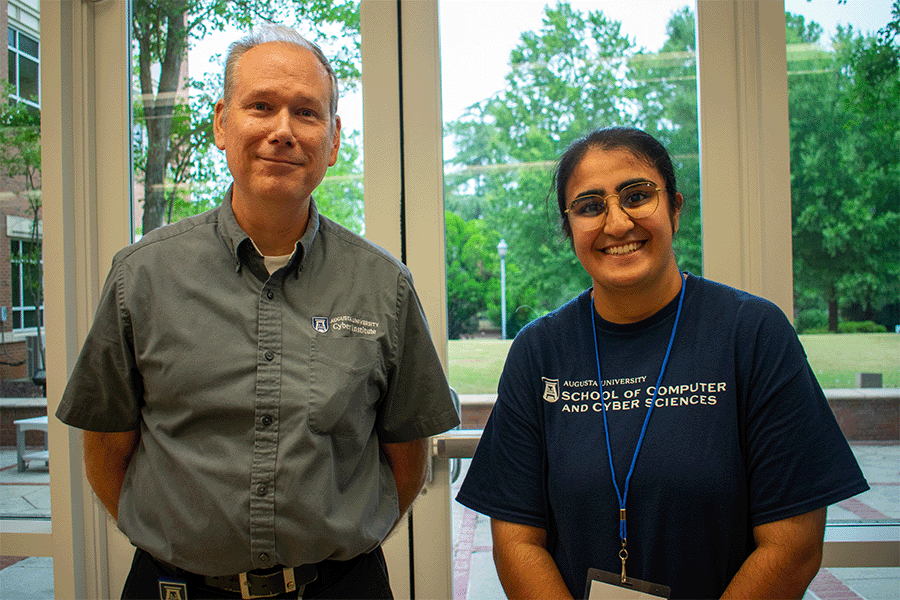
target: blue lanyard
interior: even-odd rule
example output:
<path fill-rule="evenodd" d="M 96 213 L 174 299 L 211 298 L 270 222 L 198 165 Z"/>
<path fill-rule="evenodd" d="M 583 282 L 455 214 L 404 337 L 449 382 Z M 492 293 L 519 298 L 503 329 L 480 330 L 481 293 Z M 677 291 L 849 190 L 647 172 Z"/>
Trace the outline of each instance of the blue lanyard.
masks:
<path fill-rule="evenodd" d="M 625 549 L 627 535 L 625 510 L 630 482 L 636 462 L 658 394 L 659 389 L 672 347 L 680 317 L 685 291 L 686 283 L 684 274 L 680 272 L 682 282 L 677 309 L 672 331 L 659 376 L 654 391 L 652 401 L 645 417 L 637 444 L 625 482 L 623 495 L 618 485 L 612 455 L 605 402 L 603 402 L 603 395 L 602 378 L 600 370 L 599 345 L 595 321 L 595 310 L 592 299 L 590 309 L 594 337 L 598 379 L 600 390 L 605 435 L 612 480 L 620 507 L 620 534 L 624 556 L 620 553 L 623 564 L 623 582 L 624 580 L 624 560 L 627 556 Z"/>

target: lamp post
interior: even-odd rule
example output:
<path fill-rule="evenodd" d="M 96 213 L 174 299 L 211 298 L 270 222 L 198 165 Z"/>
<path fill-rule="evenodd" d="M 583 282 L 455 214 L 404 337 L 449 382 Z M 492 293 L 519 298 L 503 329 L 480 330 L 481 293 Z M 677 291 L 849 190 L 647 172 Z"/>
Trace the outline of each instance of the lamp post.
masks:
<path fill-rule="evenodd" d="M 505 258 L 509 247 L 503 238 L 497 245 L 497 249 L 501 260 L 501 320 L 502 339 L 506 340 L 506 293 L 505 289 L 506 285 L 505 264 Z"/>

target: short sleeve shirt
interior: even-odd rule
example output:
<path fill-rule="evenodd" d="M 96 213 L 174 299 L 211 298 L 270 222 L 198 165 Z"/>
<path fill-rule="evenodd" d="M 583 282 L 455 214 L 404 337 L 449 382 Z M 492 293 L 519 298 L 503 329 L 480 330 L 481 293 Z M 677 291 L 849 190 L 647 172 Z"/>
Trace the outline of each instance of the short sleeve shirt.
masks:
<path fill-rule="evenodd" d="M 678 298 L 650 318 L 627 326 L 608 323 L 595 314 L 589 292 L 522 329 L 512 345 L 501 378 L 497 400 L 457 499 L 468 507 L 498 519 L 545 529 L 551 554 L 572 594 L 581 597 L 589 568 L 620 571 L 619 505 L 611 474 L 604 427 L 605 409 L 617 484 L 622 491 L 649 406 L 654 406 L 634 467 L 626 502 L 629 576 L 670 586 L 673 598 L 718 598 L 754 548 L 753 527 L 821 508 L 866 490 L 867 484 L 812 373 L 795 332 L 781 311 L 768 301 L 704 279 L 687 276 L 684 304 L 663 380 L 658 379 L 672 330 Z"/>
<path fill-rule="evenodd" d="M 92 326 L 56 414 L 63 422 L 87 430 L 114 432 L 140 428 L 140 441 L 127 472 L 120 500 L 119 527 L 135 545 L 180 568 L 208 575 L 224 575 L 277 565 L 295 566 L 330 559 L 345 560 L 378 547 L 398 516 L 396 486 L 379 444 L 403 442 L 439 433 L 457 425 L 460 420 L 407 268 L 385 251 L 320 215 L 311 201 L 309 226 L 288 264 L 270 275 L 231 211 L 230 191 L 221 207 L 152 232 L 116 255 Z"/>

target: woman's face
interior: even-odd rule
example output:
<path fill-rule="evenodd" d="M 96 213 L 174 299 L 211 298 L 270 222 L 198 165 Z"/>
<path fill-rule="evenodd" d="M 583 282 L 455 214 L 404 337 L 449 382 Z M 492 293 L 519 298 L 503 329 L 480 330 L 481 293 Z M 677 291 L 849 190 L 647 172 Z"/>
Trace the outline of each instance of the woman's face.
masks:
<path fill-rule="evenodd" d="M 572 234 L 574 250 L 584 268 L 592 277 L 596 294 L 605 294 L 612 298 L 619 294 L 631 295 L 635 292 L 665 293 L 673 285 L 680 286 L 680 278 L 672 246 L 673 236 L 678 227 L 679 213 L 671 208 L 664 180 L 658 170 L 625 150 L 603 150 L 590 147 L 575 168 L 566 185 L 566 207 L 570 208 L 576 197 L 588 191 L 604 196 L 617 193 L 624 185 L 643 181 L 652 182 L 659 188 L 659 203 L 654 213 L 645 218 L 634 220 L 621 210 L 616 198 L 608 198 L 609 208 L 604 222 L 598 229 L 581 231 L 573 227 Z M 681 205 L 680 193 L 676 204 Z"/>

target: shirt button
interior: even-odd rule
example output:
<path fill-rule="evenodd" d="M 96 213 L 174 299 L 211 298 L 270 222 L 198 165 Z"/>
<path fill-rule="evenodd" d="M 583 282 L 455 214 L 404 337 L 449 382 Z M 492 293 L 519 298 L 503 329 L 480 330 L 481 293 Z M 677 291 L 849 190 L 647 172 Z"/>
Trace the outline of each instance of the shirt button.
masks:
<path fill-rule="evenodd" d="M 275 355 L 273 351 L 269 350 L 267 350 L 264 355 L 264 356 L 267 361 L 271 361 L 274 359 Z"/>
<path fill-rule="evenodd" d="M 261 423 L 263 427 L 267 427 L 271 426 L 273 422 L 273 418 L 269 415 L 265 415 L 261 417 Z"/>
<path fill-rule="evenodd" d="M 270 300 L 272 300 L 273 299 L 275 295 L 273 291 L 271 290 L 267 290 L 266 293 L 266 297 Z"/>
<path fill-rule="evenodd" d="M 265 484 L 261 484 L 257 486 L 256 490 L 256 494 L 259 496 L 265 496 L 267 492 L 267 487 Z"/>
<path fill-rule="evenodd" d="M 267 553 L 261 553 L 258 558 L 259 558 L 259 561 L 265 563 L 269 561 L 269 557 Z"/>

